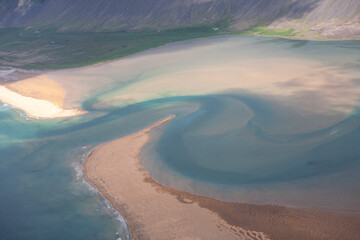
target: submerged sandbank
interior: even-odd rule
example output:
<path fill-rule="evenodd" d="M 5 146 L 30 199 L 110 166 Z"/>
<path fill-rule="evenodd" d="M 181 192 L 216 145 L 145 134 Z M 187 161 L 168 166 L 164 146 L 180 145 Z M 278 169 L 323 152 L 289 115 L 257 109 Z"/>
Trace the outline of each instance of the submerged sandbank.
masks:
<path fill-rule="evenodd" d="M 171 116 L 144 129 L 132 134 L 102 145 L 93 151 L 87 159 L 85 168 L 87 177 L 111 203 L 126 219 L 130 227 L 133 239 L 250 239 L 254 240 L 277 239 L 300 239 L 357 239 L 360 235 L 360 216 L 342 213 L 334 213 L 304 209 L 298 209 L 275 206 L 265 206 L 234 203 L 229 203 L 206 197 L 199 196 L 162 186 L 149 177 L 146 171 L 142 169 L 138 156 L 141 149 L 150 138 L 148 132 L 175 117 Z"/>
<path fill-rule="evenodd" d="M 3 86 L 0 86 L 0 100 L 14 107 L 22 110 L 32 117 L 43 118 L 48 118 L 67 117 L 79 115 L 85 113 L 85 112 L 78 109 L 63 109 L 63 103 L 65 96 L 65 90 L 56 82 L 45 75 L 40 75 L 27 79 L 7 84 Z"/>

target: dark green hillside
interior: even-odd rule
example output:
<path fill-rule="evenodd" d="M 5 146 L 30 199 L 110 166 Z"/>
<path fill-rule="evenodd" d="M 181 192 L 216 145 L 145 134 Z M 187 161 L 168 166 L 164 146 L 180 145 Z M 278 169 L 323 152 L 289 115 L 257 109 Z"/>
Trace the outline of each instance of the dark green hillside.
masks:
<path fill-rule="evenodd" d="M 334 39 L 360 39 L 360 0 L 0 0 L 0 66 L 10 66 L 26 68 L 61 68 L 82 66 L 121 57 L 150 48 L 159 46 L 169 42 L 204 37 L 226 33 L 252 35 L 290 37 L 321 40 Z"/>
<path fill-rule="evenodd" d="M 219 34 L 219 31 L 215 31 L 210 28 L 189 28 L 160 32 L 103 32 L 56 32 L 52 30 L 24 30 L 24 28 L 4 28 L 0 30 L 0 65 L 27 68 L 55 69 L 60 68 L 77 67 L 87 65 L 118 58 L 137 52 L 162 45 L 169 42 L 197 38 L 206 37 Z"/>

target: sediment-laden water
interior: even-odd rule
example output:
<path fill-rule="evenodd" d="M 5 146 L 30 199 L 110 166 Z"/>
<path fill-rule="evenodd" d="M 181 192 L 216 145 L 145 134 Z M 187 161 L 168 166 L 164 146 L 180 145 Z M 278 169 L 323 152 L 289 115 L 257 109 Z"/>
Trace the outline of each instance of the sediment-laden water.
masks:
<path fill-rule="evenodd" d="M 81 117 L 53 120 L 39 120 L 30 118 L 20 111 L 0 103 L 0 237 L 6 239 L 127 239 L 127 234 L 124 224 L 100 196 L 84 180 L 82 173 L 82 160 L 95 146 L 138 130 L 172 114 L 177 116 L 168 125 L 153 132 L 153 138 L 141 151 L 142 163 L 154 179 L 165 185 L 192 192 L 231 201 L 266 204 L 272 204 L 358 212 L 360 204 L 360 190 L 358 184 L 360 177 L 360 113 L 359 109 L 360 83 L 360 41 L 318 42 L 265 38 L 243 37 L 217 37 L 171 44 L 113 62 L 77 69 L 55 71 L 47 74 L 62 85 L 68 93 L 67 106 L 83 106 L 89 113 Z"/>

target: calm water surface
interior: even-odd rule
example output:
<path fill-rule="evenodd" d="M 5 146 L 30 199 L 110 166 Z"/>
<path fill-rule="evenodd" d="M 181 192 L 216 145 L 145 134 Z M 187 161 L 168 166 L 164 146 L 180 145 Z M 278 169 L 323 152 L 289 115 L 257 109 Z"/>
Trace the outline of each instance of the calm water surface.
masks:
<path fill-rule="evenodd" d="M 76 95 L 70 95 L 67 104 L 81 105 L 90 112 L 83 117 L 54 120 L 36 120 L 0 102 L 0 239 L 128 239 L 128 233 L 125 224 L 90 185 L 84 182 L 82 169 L 83 159 L 96 145 L 125 135 L 143 128 L 169 115 L 176 114 L 177 118 L 152 132 L 153 139 L 142 149 L 141 156 L 142 162 L 153 178 L 163 184 L 194 193 L 231 201 L 278 204 L 284 205 L 358 212 L 360 204 L 360 113 L 359 109 L 360 83 L 360 41 L 330 42 L 299 41 L 269 38 L 237 37 L 219 37 L 172 44 L 120 60 L 94 67 L 59 71 L 51 74 L 65 87 L 74 86 L 78 88 L 88 80 L 89 84 Z M 231 66 L 236 73 L 251 72 L 238 76 L 244 87 L 229 88 L 225 86 L 231 70 L 225 66 Z M 203 84 L 211 70 L 215 71 L 213 76 L 219 76 L 217 92 L 208 84 Z M 194 84 L 200 81 L 203 92 L 185 81 L 193 75 Z M 169 85 L 157 87 L 161 78 L 168 79 Z M 265 88 L 261 88 L 268 79 L 275 79 Z M 261 79 L 259 83 L 250 84 L 255 79 Z M 302 71 L 302 63 L 309 67 Z M 284 78 L 283 82 L 276 82 L 277 78 Z M 172 83 L 179 91 L 173 91 Z"/>

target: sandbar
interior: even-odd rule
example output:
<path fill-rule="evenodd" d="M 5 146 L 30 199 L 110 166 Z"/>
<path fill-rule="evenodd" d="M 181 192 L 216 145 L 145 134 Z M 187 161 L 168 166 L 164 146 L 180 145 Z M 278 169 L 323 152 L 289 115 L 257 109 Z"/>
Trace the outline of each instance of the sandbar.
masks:
<path fill-rule="evenodd" d="M 67 117 L 79 115 L 86 112 L 78 109 L 63 109 L 63 102 L 66 94 L 64 89 L 56 82 L 45 75 L 40 75 L 34 77 L 19 81 L 9 83 L 4 85 L 0 85 L 0 100 L 14 107 L 22 110 L 32 117 L 41 118 L 48 118 Z"/>
<path fill-rule="evenodd" d="M 8 89 L 17 93 L 23 96 L 45 100 L 49 101 L 60 107 L 64 106 L 63 105 L 63 101 L 65 97 L 65 91 L 57 82 L 53 80 L 45 74 L 40 74 L 42 75 L 35 76 L 21 81 L 11 82 L 5 85 Z"/>
<path fill-rule="evenodd" d="M 170 120 L 175 116 L 170 116 L 142 130 L 102 145 L 93 150 L 87 159 L 85 165 L 87 179 L 107 198 L 115 209 L 124 216 L 127 221 L 133 239 L 240 239 L 263 240 L 267 239 L 286 240 L 339 239 L 346 240 L 360 239 L 360 218 L 359 214 L 327 212 L 307 209 L 300 209 L 269 205 L 257 205 L 226 202 L 181 191 L 161 185 L 152 179 L 140 164 L 139 155 L 141 149 L 150 138 L 150 131 Z"/>

